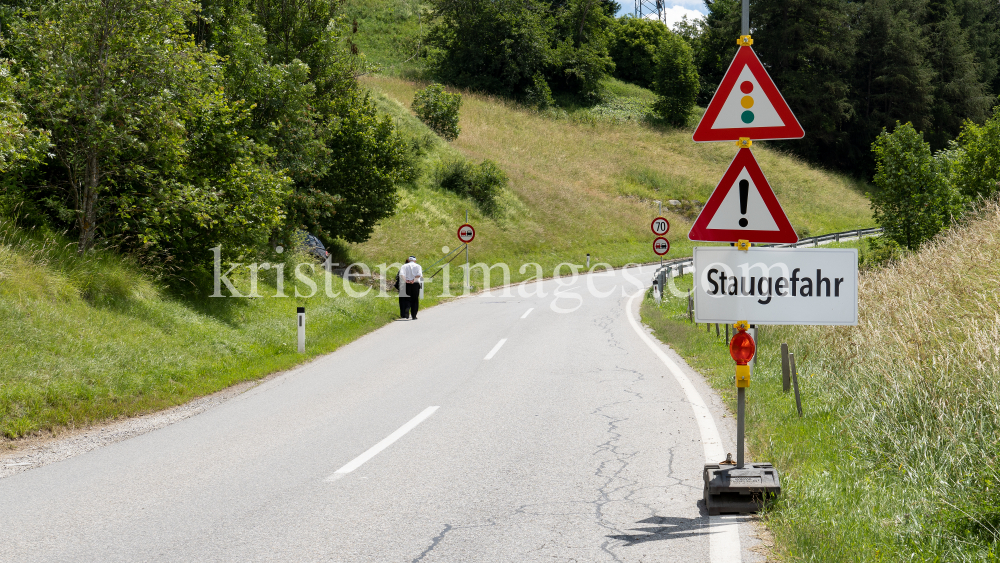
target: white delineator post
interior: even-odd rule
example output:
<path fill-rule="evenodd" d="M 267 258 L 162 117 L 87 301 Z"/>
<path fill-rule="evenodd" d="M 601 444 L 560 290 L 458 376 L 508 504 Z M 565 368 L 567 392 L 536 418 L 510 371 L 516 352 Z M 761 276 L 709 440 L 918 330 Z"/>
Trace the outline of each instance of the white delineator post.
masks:
<path fill-rule="evenodd" d="M 305 352 L 305 307 L 297 307 L 298 339 L 298 352 L 303 353 Z"/>

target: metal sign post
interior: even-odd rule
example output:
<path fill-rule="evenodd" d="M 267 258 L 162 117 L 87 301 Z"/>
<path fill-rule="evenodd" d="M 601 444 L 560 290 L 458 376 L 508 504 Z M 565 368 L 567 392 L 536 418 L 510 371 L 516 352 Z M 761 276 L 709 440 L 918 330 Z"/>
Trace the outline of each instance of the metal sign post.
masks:
<path fill-rule="evenodd" d="M 749 0 L 742 0 L 742 9 L 741 34 L 745 36 L 750 35 L 749 26 Z"/>
<path fill-rule="evenodd" d="M 797 237 L 750 151 L 753 140 L 802 138 L 805 133 L 753 50 L 749 22 L 749 0 L 742 0 L 741 35 L 737 40 L 738 50 L 691 138 L 696 142 L 735 141 L 739 151 L 693 226 L 688 238 L 694 241 L 731 242 L 735 248 L 694 248 L 694 311 L 696 322 L 727 322 L 733 318 L 752 319 L 758 323 L 789 324 L 857 324 L 857 257 L 852 255 L 853 265 L 829 256 L 816 262 L 801 254 L 765 255 L 769 250 L 750 250 L 752 243 L 797 242 Z M 769 463 L 744 463 L 746 390 L 749 386 L 756 346 L 747 320 L 733 325 L 738 331 L 729 342 L 730 352 L 736 363 L 737 411 L 737 461 L 730 454 L 725 461 L 703 466 L 704 497 L 709 514 L 758 512 L 767 499 L 779 496 L 781 489 L 778 471 Z M 725 254 L 710 254 L 717 249 Z"/>
<path fill-rule="evenodd" d="M 466 211 L 466 223 L 460 226 L 457 232 L 457 235 L 460 241 L 465 244 L 466 266 L 466 272 L 465 279 L 469 280 L 470 275 L 469 255 L 469 251 L 468 247 L 469 243 L 473 241 L 476 235 L 475 229 L 472 226 L 468 221 L 468 211 Z M 471 285 L 466 285 L 464 289 L 471 289 Z"/>

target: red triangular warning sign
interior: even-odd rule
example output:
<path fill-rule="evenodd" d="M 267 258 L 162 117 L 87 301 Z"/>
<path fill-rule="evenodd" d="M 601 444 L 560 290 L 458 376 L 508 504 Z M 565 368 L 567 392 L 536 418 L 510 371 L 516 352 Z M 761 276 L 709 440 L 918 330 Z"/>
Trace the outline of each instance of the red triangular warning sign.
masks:
<path fill-rule="evenodd" d="M 741 46 L 726 73 L 693 135 L 693 140 L 697 142 L 722 141 L 734 141 L 744 137 L 754 140 L 796 139 L 804 137 L 804 131 L 750 46 Z"/>
<path fill-rule="evenodd" d="M 749 148 L 740 148 L 725 174 L 700 213 L 689 233 L 688 238 L 693 241 L 734 242 L 743 239 L 756 243 L 793 243 L 799 240 Z"/>

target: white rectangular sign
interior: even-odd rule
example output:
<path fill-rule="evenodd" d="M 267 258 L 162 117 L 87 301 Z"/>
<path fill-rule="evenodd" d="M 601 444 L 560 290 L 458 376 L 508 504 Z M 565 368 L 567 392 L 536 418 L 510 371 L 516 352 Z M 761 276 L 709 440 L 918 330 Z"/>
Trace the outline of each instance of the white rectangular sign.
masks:
<path fill-rule="evenodd" d="M 696 247 L 693 252 L 695 273 L 694 305 L 696 322 L 731 322 L 742 320 L 762 324 L 843 325 L 858 325 L 858 249 L 831 249 L 753 248 L 744 252 L 731 247 Z"/>

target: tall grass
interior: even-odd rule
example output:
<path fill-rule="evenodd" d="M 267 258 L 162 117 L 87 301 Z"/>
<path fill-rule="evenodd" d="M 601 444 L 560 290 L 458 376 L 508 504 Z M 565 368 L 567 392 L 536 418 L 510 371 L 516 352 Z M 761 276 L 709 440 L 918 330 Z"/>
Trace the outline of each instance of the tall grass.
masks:
<path fill-rule="evenodd" d="M 857 327 L 762 327 L 748 413 L 748 436 L 756 457 L 774 462 L 783 473 L 786 487 L 783 499 L 767 517 L 784 559 L 796 561 L 992 561 L 997 559 L 1000 521 L 996 454 L 1000 448 L 1000 369 L 996 363 L 1000 341 L 1000 206 L 992 202 L 965 225 L 951 229 L 920 251 L 882 269 L 861 276 L 859 322 Z M 730 396 L 733 365 L 721 340 L 686 322 L 686 299 L 668 300 L 661 309 L 647 301 L 643 308 L 644 320 Z M 780 342 L 787 342 L 797 361 L 806 417 L 798 419 L 791 396 L 781 392 Z"/>

